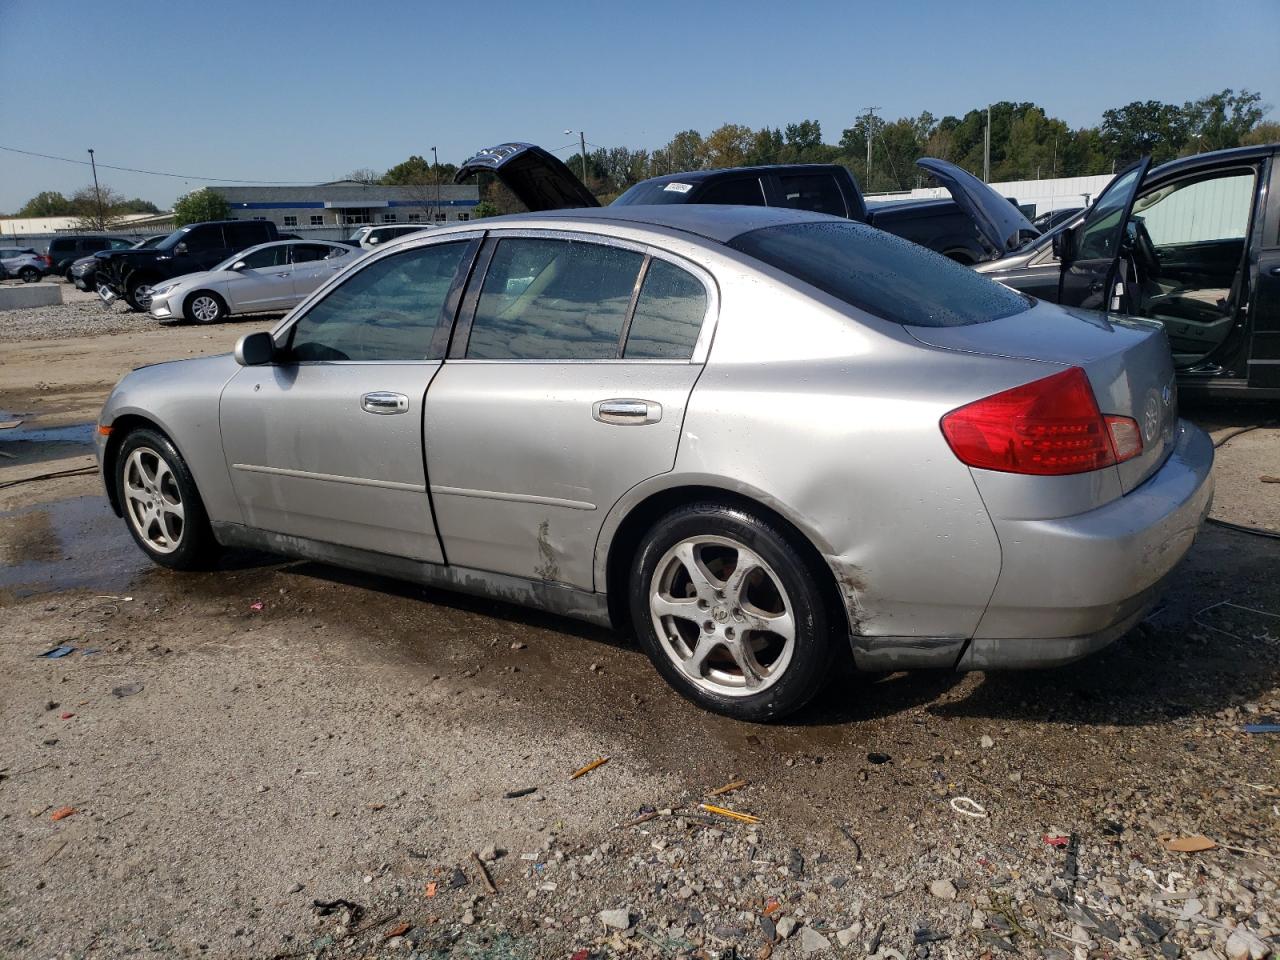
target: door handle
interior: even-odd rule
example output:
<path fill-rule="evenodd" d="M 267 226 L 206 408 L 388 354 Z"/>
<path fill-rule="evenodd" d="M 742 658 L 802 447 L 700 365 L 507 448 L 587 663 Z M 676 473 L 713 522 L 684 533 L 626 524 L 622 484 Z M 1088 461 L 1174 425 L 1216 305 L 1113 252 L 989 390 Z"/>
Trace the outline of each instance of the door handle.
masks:
<path fill-rule="evenodd" d="M 603 423 L 617 425 L 638 425 L 656 423 L 662 419 L 662 407 L 660 403 L 638 399 L 619 399 L 600 400 L 593 404 L 592 413 L 594 419 Z"/>
<path fill-rule="evenodd" d="M 407 396 L 398 393 L 382 391 L 364 394 L 361 398 L 361 408 L 366 412 L 379 415 L 393 415 L 407 412 L 409 408 L 409 402 Z"/>
<path fill-rule="evenodd" d="M 275 274 L 276 277 L 283 278 L 287 277 L 290 275 L 286 272 L 284 273 L 279 273 Z"/>

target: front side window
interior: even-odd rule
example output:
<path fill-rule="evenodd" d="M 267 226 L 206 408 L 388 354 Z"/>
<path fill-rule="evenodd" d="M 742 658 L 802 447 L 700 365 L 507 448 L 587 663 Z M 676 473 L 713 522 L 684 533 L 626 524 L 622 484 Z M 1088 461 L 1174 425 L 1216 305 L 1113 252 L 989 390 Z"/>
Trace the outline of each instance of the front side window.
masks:
<path fill-rule="evenodd" d="M 225 228 L 227 246 L 233 249 L 242 249 L 274 238 L 265 227 L 265 223 L 255 221 L 250 222 L 227 224 Z"/>
<path fill-rule="evenodd" d="M 623 326 L 643 256 L 636 252 L 599 244 L 556 239 L 512 238 L 499 241 L 487 272 L 471 328 L 466 357 L 480 359 L 558 360 L 563 359 L 616 359 Z"/>
<path fill-rule="evenodd" d="M 707 295 L 703 284 L 693 275 L 663 260 L 653 259 L 645 276 L 628 333 L 623 356 L 628 359 L 665 359 L 688 360 L 692 355 L 707 309 Z"/>
<path fill-rule="evenodd" d="M 82 242 L 81 249 L 87 252 L 94 252 L 108 249 L 109 245 L 109 241 L 104 238 L 88 238 Z"/>
<path fill-rule="evenodd" d="M 800 174 L 790 175 L 784 174 L 778 176 L 779 192 L 779 205 L 791 208 L 842 216 L 847 216 L 847 211 L 844 200 L 834 177 L 828 174 Z"/>
<path fill-rule="evenodd" d="M 1077 260 L 1104 260 L 1116 256 L 1123 232 L 1123 225 L 1120 221 L 1124 213 L 1136 182 L 1142 171 L 1142 167 L 1135 167 L 1110 184 L 1099 199 L 1080 228 L 1076 254 Z"/>
<path fill-rule="evenodd" d="M 295 362 L 320 361 L 416 361 L 438 358 L 443 353 L 432 346 L 438 328 L 451 321 L 445 310 L 451 285 L 469 246 L 465 241 L 412 249 L 379 259 L 356 272 L 307 311 L 291 328 L 286 355 Z"/>
<path fill-rule="evenodd" d="M 188 251 L 197 251 L 224 248 L 223 228 L 219 226 L 209 226 L 192 229 L 182 240 L 187 246 Z M 254 237 L 239 245 L 232 243 L 224 245 L 230 246 L 234 249 L 242 249 L 260 241 L 255 231 Z M 229 225 L 228 230 L 233 228 Z"/>
<path fill-rule="evenodd" d="M 1029 309 L 1033 300 L 920 245 L 856 222 L 818 221 L 769 227 L 747 232 L 729 241 L 729 246 L 812 286 L 848 304 L 880 318 L 908 326 L 939 327 L 964 326 L 1003 318 Z"/>
<path fill-rule="evenodd" d="M 112 249 L 125 249 L 130 248 L 134 245 L 134 241 L 116 238 L 110 239 L 110 245 Z"/>
<path fill-rule="evenodd" d="M 269 247 L 251 252 L 241 258 L 246 269 L 261 269 L 286 266 L 288 261 L 288 251 L 286 246 L 281 245 Z"/>

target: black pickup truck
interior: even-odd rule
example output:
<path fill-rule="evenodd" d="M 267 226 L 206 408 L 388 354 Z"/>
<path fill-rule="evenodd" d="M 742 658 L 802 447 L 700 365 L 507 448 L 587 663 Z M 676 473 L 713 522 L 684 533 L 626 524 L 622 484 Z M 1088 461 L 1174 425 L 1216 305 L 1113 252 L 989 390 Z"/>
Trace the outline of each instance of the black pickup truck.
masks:
<path fill-rule="evenodd" d="M 181 227 L 154 246 L 103 252 L 96 267 L 97 288 L 104 297 L 124 297 L 134 310 L 145 311 L 150 305 L 149 289 L 161 281 L 186 274 L 208 270 L 237 253 L 255 245 L 280 239 L 275 223 L 264 220 L 227 220 L 197 223 Z"/>
<path fill-rule="evenodd" d="M 950 192 L 952 200 L 868 204 L 848 169 L 837 165 L 784 165 L 697 171 L 658 177 L 635 184 L 614 204 L 707 203 L 789 206 L 855 219 L 927 246 L 1028 294 L 1067 305 L 1129 314 L 1158 321 L 1165 327 L 1173 351 L 1180 389 L 1190 394 L 1280 400 L 1280 144 L 1272 143 L 1183 157 L 1149 170 L 1149 157 L 1118 173 L 1092 206 L 1042 234 L 1014 204 L 968 172 L 945 161 L 925 157 L 916 163 Z M 511 142 L 481 152 L 460 167 L 458 181 L 484 170 L 495 175 L 531 210 L 599 206 L 598 201 L 561 161 L 535 145 Z"/>

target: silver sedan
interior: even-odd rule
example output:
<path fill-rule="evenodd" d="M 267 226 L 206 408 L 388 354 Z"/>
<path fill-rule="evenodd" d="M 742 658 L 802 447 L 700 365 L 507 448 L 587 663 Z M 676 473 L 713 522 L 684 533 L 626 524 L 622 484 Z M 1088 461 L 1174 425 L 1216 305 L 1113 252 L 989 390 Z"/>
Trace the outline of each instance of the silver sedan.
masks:
<path fill-rule="evenodd" d="M 352 264 L 266 333 L 244 336 L 233 354 L 151 366 L 125 376 L 100 415 L 97 448 L 108 496 L 139 546 L 159 564 L 181 570 L 205 565 L 219 546 L 244 545 L 537 607 L 633 632 L 670 685 L 704 707 L 748 720 L 776 719 L 805 705 L 846 656 L 862 669 L 1031 667 L 1065 663 L 1106 645 L 1143 618 L 1195 536 L 1212 500 L 1212 444 L 1177 414 L 1170 349 L 1159 325 L 1039 303 L 910 243 L 860 224 L 795 210 L 684 205 L 577 210 L 473 222 L 398 241 Z"/>
<path fill-rule="evenodd" d="M 241 251 L 209 270 L 180 276 L 157 285 L 150 290 L 149 312 L 157 319 L 185 319 L 190 322 L 205 324 L 217 322 L 236 314 L 286 311 L 294 307 L 363 252 L 347 245 L 317 241 L 296 240 L 265 243 Z"/>

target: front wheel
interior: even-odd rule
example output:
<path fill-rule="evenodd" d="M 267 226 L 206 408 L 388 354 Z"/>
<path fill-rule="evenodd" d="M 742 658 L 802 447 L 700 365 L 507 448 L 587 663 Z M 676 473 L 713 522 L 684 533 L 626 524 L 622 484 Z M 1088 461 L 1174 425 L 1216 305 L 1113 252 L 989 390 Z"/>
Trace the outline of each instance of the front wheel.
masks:
<path fill-rule="evenodd" d="M 223 300 L 217 295 L 208 291 L 199 291 L 187 298 L 183 312 L 188 322 L 200 324 L 211 324 L 224 319 L 228 312 L 227 308 Z"/>
<path fill-rule="evenodd" d="M 151 288 L 149 284 L 143 281 L 131 281 L 126 288 L 126 301 L 133 310 L 140 312 L 146 312 L 150 309 L 151 301 Z"/>
<path fill-rule="evenodd" d="M 676 509 L 659 520 L 645 538 L 631 568 L 630 606 L 638 637 L 656 668 L 681 694 L 704 708 L 743 720 L 758 722 L 775 720 L 801 709 L 818 693 L 829 674 L 834 651 L 828 610 L 812 562 L 777 525 L 740 508 L 714 502 L 703 502 Z"/>
<path fill-rule="evenodd" d="M 22 268 L 19 272 L 20 279 L 25 283 L 36 283 L 40 278 L 40 273 L 37 269 L 28 266 Z"/>
<path fill-rule="evenodd" d="M 128 528 L 135 541 L 155 563 L 175 569 L 197 569 L 206 566 L 217 550 L 207 515 L 187 465 L 168 438 L 151 429 L 139 429 L 130 433 L 123 442 L 116 458 L 116 485 L 118 501 L 123 510 Z"/>

